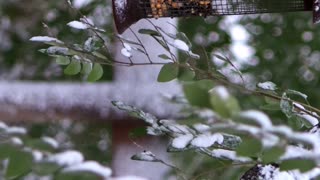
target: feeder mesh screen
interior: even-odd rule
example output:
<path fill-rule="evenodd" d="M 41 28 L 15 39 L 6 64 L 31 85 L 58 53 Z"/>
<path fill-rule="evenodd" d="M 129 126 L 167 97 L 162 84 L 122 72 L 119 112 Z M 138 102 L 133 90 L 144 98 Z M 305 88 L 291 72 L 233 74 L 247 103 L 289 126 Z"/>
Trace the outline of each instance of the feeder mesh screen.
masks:
<path fill-rule="evenodd" d="M 286 12 L 295 11 L 302 11 L 306 9 L 305 5 L 305 1 L 309 0 L 139 0 L 139 6 L 144 13 L 145 11 L 145 17 L 175 17 L 198 16 L 223 15 L 255 14 L 258 13 Z"/>

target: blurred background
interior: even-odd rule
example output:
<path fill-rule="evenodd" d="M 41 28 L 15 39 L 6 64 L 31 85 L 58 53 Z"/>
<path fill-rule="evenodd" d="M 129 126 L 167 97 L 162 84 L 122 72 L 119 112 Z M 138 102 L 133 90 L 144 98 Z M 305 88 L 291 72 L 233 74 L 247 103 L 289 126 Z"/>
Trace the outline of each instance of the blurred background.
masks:
<path fill-rule="evenodd" d="M 204 50 L 209 53 L 218 53 L 228 56 L 243 73 L 244 77 L 253 84 L 257 82 L 271 81 L 277 84 L 280 89 L 292 89 L 303 92 L 309 96 L 310 104 L 316 107 L 320 107 L 319 94 L 320 48 L 320 25 L 312 24 L 312 14 L 308 12 L 299 12 L 295 13 L 250 15 L 242 16 L 236 16 L 197 18 L 182 18 L 178 23 L 179 30 L 185 32 L 193 42 L 193 52 L 204 55 Z M 35 0 L 31 1 L 15 0 L 0 0 L 0 80 L 6 82 L 44 82 L 85 83 L 81 76 L 67 76 L 63 74 L 63 67 L 57 64 L 48 56 L 38 52 L 44 45 L 29 42 L 31 36 L 44 35 L 58 37 L 66 42 L 70 41 L 81 43 L 88 37 L 81 31 L 76 31 L 66 27 L 67 23 L 80 17 L 75 11 L 69 9 L 65 1 L 49 1 Z M 87 159 L 96 160 L 106 165 L 111 164 L 112 154 L 112 145 L 111 138 L 112 129 L 110 121 L 98 121 L 94 119 L 80 120 L 70 118 L 52 119 L 43 119 L 41 124 L 20 118 L 19 122 L 6 122 L 13 124 L 26 125 L 30 130 L 30 136 L 35 137 L 46 135 L 54 137 L 66 149 L 72 148 L 82 151 Z M 88 17 L 94 21 L 96 25 L 106 30 L 108 35 L 108 42 L 113 43 L 115 33 L 113 25 L 111 1 L 101 0 L 91 0 L 85 1 L 73 0 L 75 7 Z M 237 94 L 243 109 L 256 108 L 256 105 L 261 104 L 260 100 L 243 94 Z M 193 169 L 192 173 L 197 174 L 218 165 L 212 161 L 208 161 L 196 167 L 183 167 L 182 169 Z M 105 66 L 103 78 L 96 83 L 107 83 L 113 80 L 113 67 Z M 281 122 L 284 116 L 280 112 L 268 111 L 271 117 Z M 191 159 L 180 156 L 174 157 L 176 163 L 181 162 L 180 166 L 186 166 L 191 163 L 182 163 Z M 213 58 L 214 62 L 223 68 L 229 65 Z M 195 157 L 200 155 L 186 153 L 184 157 Z M 217 171 L 211 173 L 226 173 Z M 233 175 L 230 171 L 227 175 Z"/>

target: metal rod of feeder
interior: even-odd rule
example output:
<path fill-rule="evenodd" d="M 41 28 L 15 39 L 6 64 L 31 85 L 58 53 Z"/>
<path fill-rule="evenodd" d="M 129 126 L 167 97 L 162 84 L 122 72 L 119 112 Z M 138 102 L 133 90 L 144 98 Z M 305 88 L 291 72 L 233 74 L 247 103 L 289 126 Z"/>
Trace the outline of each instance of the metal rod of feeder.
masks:
<path fill-rule="evenodd" d="M 204 17 L 209 16 L 236 15 L 250 14 L 282 12 L 305 11 L 315 11 L 315 5 L 318 0 L 113 0 L 113 8 L 116 27 L 119 33 L 122 33 L 131 25 L 141 19 L 146 18 L 176 17 L 181 17 L 200 16 Z"/>

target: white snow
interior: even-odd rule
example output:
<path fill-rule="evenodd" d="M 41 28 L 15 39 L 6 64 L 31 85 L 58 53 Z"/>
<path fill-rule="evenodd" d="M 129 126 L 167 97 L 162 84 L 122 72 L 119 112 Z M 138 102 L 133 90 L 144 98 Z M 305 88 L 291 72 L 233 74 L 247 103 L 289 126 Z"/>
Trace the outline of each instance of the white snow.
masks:
<path fill-rule="evenodd" d="M 266 179 L 264 180 L 269 180 L 273 179 L 274 174 L 276 170 L 278 170 L 275 166 L 271 165 L 269 165 L 261 166 L 260 164 L 259 169 L 260 167 L 259 175 L 260 173 L 259 179 L 263 180 Z"/>
<path fill-rule="evenodd" d="M 224 139 L 223 135 L 219 134 L 220 133 L 217 133 L 213 134 L 203 134 L 199 135 L 191 141 L 191 145 L 195 146 L 196 147 L 201 147 L 206 148 L 211 146 L 215 143 L 222 144 Z"/>
<path fill-rule="evenodd" d="M 58 142 L 54 139 L 50 137 L 42 137 L 41 139 L 46 143 L 50 145 L 51 146 L 56 149 L 56 148 L 60 147 L 59 146 Z"/>
<path fill-rule="evenodd" d="M 157 160 L 154 154 L 150 151 L 145 151 L 139 154 L 135 155 L 136 159 L 136 160 L 149 161 L 155 161 Z"/>
<path fill-rule="evenodd" d="M 132 55 L 130 51 L 126 48 L 122 48 L 121 50 L 121 54 L 124 55 L 124 56 L 129 58 L 133 56 Z"/>
<path fill-rule="evenodd" d="M 306 120 L 307 121 L 313 126 L 317 125 L 319 122 L 320 121 L 316 118 L 308 114 L 299 114 L 298 116 Z"/>
<path fill-rule="evenodd" d="M 191 134 L 185 134 L 187 135 L 182 135 L 177 137 L 173 139 L 172 143 L 172 147 L 179 149 L 182 149 L 186 147 L 190 142 L 193 138 L 193 135 Z"/>
<path fill-rule="evenodd" d="M 4 130 L 6 130 L 6 133 L 11 134 L 26 134 L 27 132 L 27 130 L 25 128 L 21 127 L 11 126 L 13 127 L 8 127 Z"/>
<path fill-rule="evenodd" d="M 215 87 L 208 92 L 218 95 L 221 99 L 226 100 L 230 97 L 230 95 L 227 89 L 223 86 L 217 86 Z"/>
<path fill-rule="evenodd" d="M 43 153 L 37 150 L 32 150 L 32 153 L 34 161 L 38 162 L 39 161 L 43 159 Z"/>
<path fill-rule="evenodd" d="M 205 132 L 210 130 L 210 126 L 209 126 L 205 124 L 199 123 L 197 123 L 193 125 L 193 128 L 197 130 L 199 132 Z"/>
<path fill-rule="evenodd" d="M 63 42 L 55 38 L 46 36 L 35 36 L 31 38 L 30 41 L 39 42 L 45 42 L 43 43 L 48 42 L 52 42 L 56 43 L 63 44 Z"/>
<path fill-rule="evenodd" d="M 9 127 L 3 122 L 0 122 L 0 129 L 5 129 Z"/>
<path fill-rule="evenodd" d="M 19 138 L 17 137 L 12 137 L 11 140 L 12 143 L 16 145 L 23 145 L 23 141 Z"/>
<path fill-rule="evenodd" d="M 88 161 L 78 164 L 72 165 L 63 169 L 63 172 L 84 172 L 90 172 L 98 175 L 104 178 L 107 178 L 111 176 L 112 172 L 110 168 L 106 167 L 105 167 L 94 161 Z"/>
<path fill-rule="evenodd" d="M 127 43 L 123 43 L 124 48 L 125 48 L 129 51 L 133 50 L 132 49 L 132 47 Z"/>
<path fill-rule="evenodd" d="M 226 150 L 222 149 L 214 149 L 216 150 L 212 150 L 212 153 L 211 151 L 213 157 L 215 157 L 225 159 L 232 160 L 238 162 L 249 162 L 252 160 L 249 158 L 243 157 L 239 157 L 237 156 L 235 151 Z"/>
<path fill-rule="evenodd" d="M 77 151 L 69 150 L 64 152 L 58 153 L 48 157 L 48 161 L 53 162 L 55 162 L 62 166 L 68 166 L 81 163 L 84 159 L 83 155 L 79 152 Z"/>
<path fill-rule="evenodd" d="M 86 6 L 92 2 L 92 0 L 73 0 L 73 6 L 78 9 L 79 9 Z"/>
<path fill-rule="evenodd" d="M 90 27 L 86 24 L 82 22 L 78 21 L 72 21 L 67 24 L 67 25 L 73 28 L 82 30 L 87 29 Z"/>
<path fill-rule="evenodd" d="M 272 82 L 268 81 L 267 82 L 259 83 L 257 85 L 258 87 L 265 90 L 269 90 L 273 91 L 277 89 L 276 86 L 277 85 Z"/>
<path fill-rule="evenodd" d="M 247 110 L 249 111 L 245 111 L 240 113 L 240 117 L 242 117 L 246 119 L 251 120 L 258 124 L 261 128 L 268 128 L 272 127 L 272 123 L 270 119 L 267 115 L 262 112 L 254 110 Z"/>
<path fill-rule="evenodd" d="M 172 44 L 173 46 L 180 50 L 185 51 L 189 51 L 189 47 L 184 41 L 177 39 L 175 39 Z"/>

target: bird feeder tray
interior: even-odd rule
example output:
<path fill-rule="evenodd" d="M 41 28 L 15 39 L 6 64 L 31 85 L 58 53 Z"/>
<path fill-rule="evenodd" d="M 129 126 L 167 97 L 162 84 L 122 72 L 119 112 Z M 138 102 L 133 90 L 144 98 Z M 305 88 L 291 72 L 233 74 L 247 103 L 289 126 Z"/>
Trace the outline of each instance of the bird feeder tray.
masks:
<path fill-rule="evenodd" d="M 115 24 L 119 33 L 123 33 L 130 26 L 141 19 L 146 18 L 177 17 L 181 17 L 200 16 L 204 17 L 209 16 L 238 15 L 250 14 L 269 13 L 296 12 L 294 11 L 313 11 L 313 19 L 316 24 L 320 19 L 320 0 L 112 0 Z"/>

